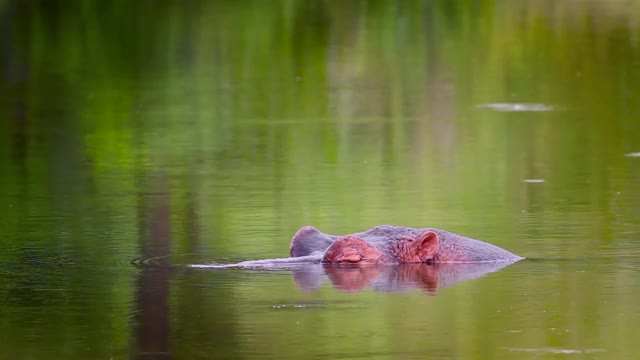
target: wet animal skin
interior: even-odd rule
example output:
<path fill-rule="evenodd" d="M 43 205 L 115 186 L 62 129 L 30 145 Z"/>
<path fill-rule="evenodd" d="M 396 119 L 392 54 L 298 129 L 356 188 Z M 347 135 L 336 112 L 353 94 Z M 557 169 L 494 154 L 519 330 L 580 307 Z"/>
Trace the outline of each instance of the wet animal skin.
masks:
<path fill-rule="evenodd" d="M 311 226 L 306 226 L 297 231 L 291 242 L 290 251 L 290 257 L 297 257 L 322 254 L 322 263 L 400 264 L 405 263 L 463 263 L 486 262 L 516 262 L 524 258 L 494 245 L 438 229 L 430 228 L 415 228 L 387 225 L 382 225 L 357 233 L 341 236 L 326 234 Z"/>

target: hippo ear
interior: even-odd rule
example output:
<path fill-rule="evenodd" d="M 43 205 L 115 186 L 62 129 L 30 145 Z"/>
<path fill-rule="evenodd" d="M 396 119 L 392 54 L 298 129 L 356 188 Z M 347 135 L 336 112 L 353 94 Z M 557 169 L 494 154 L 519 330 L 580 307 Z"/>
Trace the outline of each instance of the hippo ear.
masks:
<path fill-rule="evenodd" d="M 439 248 L 439 240 L 438 236 L 435 232 L 431 231 L 427 231 L 416 238 L 416 240 L 412 243 L 416 256 L 423 262 L 427 262 L 433 259 L 437 253 Z"/>

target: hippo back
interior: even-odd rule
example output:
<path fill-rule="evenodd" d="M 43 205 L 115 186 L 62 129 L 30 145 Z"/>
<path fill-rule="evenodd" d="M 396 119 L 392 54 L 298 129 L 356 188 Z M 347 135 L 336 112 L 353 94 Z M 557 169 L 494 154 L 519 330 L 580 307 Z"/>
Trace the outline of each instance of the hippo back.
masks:
<path fill-rule="evenodd" d="M 444 230 L 433 228 L 417 228 L 389 225 L 380 225 L 372 228 L 363 232 L 352 234 L 374 244 L 383 244 L 397 239 L 403 236 L 417 237 L 428 231 L 432 231 L 436 233 L 440 242 L 437 258 L 433 259 L 437 262 L 459 262 L 463 263 L 476 262 L 513 262 L 524 259 L 523 258 L 499 247 L 488 243 L 459 235 Z"/>
<path fill-rule="evenodd" d="M 305 226 L 296 232 L 291 241 L 290 248 L 290 256 L 295 257 L 306 256 L 318 253 L 323 253 L 338 237 L 338 236 L 326 234 L 311 226 Z"/>
<path fill-rule="evenodd" d="M 441 262 L 515 262 L 523 259 L 523 258 L 497 246 L 481 241 L 469 238 L 443 230 L 437 229 L 423 229 L 423 231 L 435 231 L 440 241 L 438 256 L 436 261 Z"/>

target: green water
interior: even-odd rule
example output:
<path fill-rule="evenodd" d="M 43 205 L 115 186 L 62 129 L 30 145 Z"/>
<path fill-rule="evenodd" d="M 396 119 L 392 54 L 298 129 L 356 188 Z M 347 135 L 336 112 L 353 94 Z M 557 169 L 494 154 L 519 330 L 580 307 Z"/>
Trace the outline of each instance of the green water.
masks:
<path fill-rule="evenodd" d="M 640 3 L 636 1 L 296 1 L 0 1 L 0 351 L 0 359 L 231 359 L 235 358 L 312 359 L 632 359 L 640 352 L 640 279 L 640 153 L 640 102 Z M 321 268 L 302 275 L 293 271 L 187 269 L 182 267 L 135 267 L 129 262 L 139 257 L 161 258 L 174 265 L 286 257 L 291 237 L 302 225 L 313 225 L 330 234 L 354 233 L 381 224 L 440 228 L 495 244 L 529 259 L 476 279 L 448 283 L 432 272 L 403 288 L 388 286 L 394 280 L 365 269 L 350 273 L 326 273 Z"/>

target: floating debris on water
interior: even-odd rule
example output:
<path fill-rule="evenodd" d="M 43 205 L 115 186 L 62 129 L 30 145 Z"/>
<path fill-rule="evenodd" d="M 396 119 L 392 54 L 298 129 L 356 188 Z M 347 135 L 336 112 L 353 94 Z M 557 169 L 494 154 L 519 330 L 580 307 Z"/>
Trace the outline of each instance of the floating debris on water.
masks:
<path fill-rule="evenodd" d="M 524 179 L 523 182 L 528 183 L 544 183 L 544 179 Z"/>
<path fill-rule="evenodd" d="M 540 112 L 557 110 L 557 108 L 549 105 L 533 103 L 490 103 L 488 104 L 480 104 L 475 106 L 478 108 L 486 108 L 491 109 L 496 111 L 507 112 Z"/>
<path fill-rule="evenodd" d="M 583 354 L 603 352 L 606 350 L 600 349 L 572 349 L 550 348 L 517 348 L 505 347 L 504 349 L 511 351 L 535 352 L 545 353 L 562 354 Z"/>
<path fill-rule="evenodd" d="M 634 152 L 632 153 L 628 153 L 624 155 L 627 157 L 640 157 L 640 152 Z"/>
<path fill-rule="evenodd" d="M 297 309 L 303 309 L 308 307 L 307 305 L 301 304 L 290 305 L 284 304 L 280 304 L 278 305 L 272 305 L 272 308 L 275 309 L 285 309 L 289 308 L 290 309 L 294 308 Z"/>

